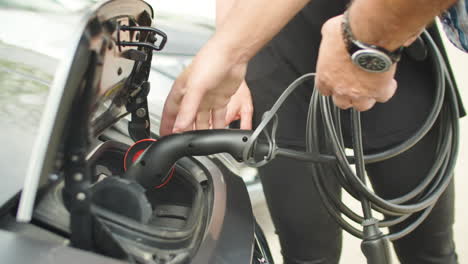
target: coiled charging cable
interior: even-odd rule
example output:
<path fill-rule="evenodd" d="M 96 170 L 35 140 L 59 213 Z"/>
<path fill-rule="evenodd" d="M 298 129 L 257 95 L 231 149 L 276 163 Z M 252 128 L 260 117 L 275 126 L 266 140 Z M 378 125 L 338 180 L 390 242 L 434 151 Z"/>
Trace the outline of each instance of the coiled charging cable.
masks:
<path fill-rule="evenodd" d="M 397 240 L 411 232 L 428 216 L 438 199 L 446 189 L 452 179 L 458 151 L 459 131 L 459 114 L 457 97 L 453 81 L 447 69 L 445 61 L 429 33 L 424 32 L 422 36 L 428 47 L 436 82 L 436 89 L 433 106 L 420 129 L 409 138 L 400 144 L 381 152 L 368 155 L 363 154 L 360 112 L 351 109 L 352 135 L 354 156 L 346 156 L 340 121 L 340 110 L 334 106 L 329 97 L 321 96 L 315 88 L 310 101 L 306 130 L 306 152 L 281 148 L 276 145 L 275 136 L 278 120 L 276 113 L 287 98 L 294 90 L 306 81 L 314 78 L 316 73 L 308 73 L 295 80 L 283 93 L 270 110 L 265 113 L 260 124 L 249 139 L 243 153 L 243 159 L 248 165 L 256 167 L 263 166 L 278 155 L 315 163 L 314 183 L 328 211 L 343 229 L 355 236 L 364 240 L 362 247 L 370 263 L 389 263 L 384 251 L 388 250 L 387 241 Z M 386 200 L 376 194 L 367 187 L 365 179 L 365 164 L 379 162 L 396 156 L 411 148 L 424 137 L 433 126 L 438 118 L 441 125 L 436 150 L 436 159 L 426 178 L 414 189 L 401 197 Z M 338 181 L 343 189 L 356 199 L 361 201 L 363 212 L 362 216 L 352 210 L 343 203 L 337 193 L 332 191 L 320 176 L 330 169 L 334 170 Z M 254 156 L 256 142 L 263 132 L 270 148 L 263 160 L 257 161 Z M 415 213 L 420 214 L 402 229 L 394 233 L 382 234 L 378 228 L 394 226 L 401 223 Z M 381 221 L 373 218 L 373 210 L 382 213 L 385 217 Z M 318 148 L 325 142 L 325 149 L 331 150 L 332 154 L 321 154 Z M 362 225 L 362 229 L 355 228 L 347 219 Z M 324 127 L 324 131 L 318 131 L 318 127 Z M 356 173 L 352 170 L 351 164 L 354 164 Z"/>
<path fill-rule="evenodd" d="M 151 144 L 125 173 L 124 178 L 138 183 L 147 189 L 164 182 L 168 173 L 178 159 L 185 156 L 195 156 L 226 152 L 238 160 L 255 167 L 263 166 L 278 156 L 286 157 L 313 163 L 314 173 L 313 180 L 326 208 L 344 230 L 363 240 L 361 247 L 370 264 L 390 264 L 389 242 L 400 238 L 411 232 L 428 216 L 438 199 L 446 189 L 452 178 L 458 151 L 459 131 L 459 114 L 457 97 L 454 85 L 444 60 L 435 43 L 426 31 L 422 35 L 428 47 L 436 83 L 434 103 L 423 124 L 416 133 L 400 144 L 381 152 L 368 155 L 363 154 L 360 113 L 351 109 L 352 136 L 354 156 L 346 156 L 340 120 L 340 110 L 334 106 L 329 97 L 321 96 L 315 88 L 310 101 L 306 129 L 306 152 L 278 147 L 275 139 L 278 122 L 277 112 L 290 94 L 303 83 L 314 78 L 314 73 L 305 74 L 293 82 L 283 93 L 270 110 L 265 113 L 261 122 L 254 131 L 240 130 L 207 130 L 193 131 L 166 136 Z M 377 195 L 366 186 L 365 165 L 383 161 L 399 155 L 412 147 L 428 133 L 438 119 L 439 125 L 435 157 L 431 170 L 418 186 L 403 196 L 387 200 Z M 328 175 L 325 171 L 332 170 L 342 188 L 362 204 L 362 215 L 355 212 L 344 204 L 337 193 L 328 186 L 320 175 Z M 380 227 L 390 227 L 401 223 L 403 228 L 385 234 L 381 232 Z M 259 143 L 258 138 L 263 132 L 268 144 Z M 373 217 L 374 211 L 382 213 L 385 217 L 380 220 Z M 358 229 L 351 221 L 363 227 Z M 263 156 L 262 160 L 256 161 L 259 155 Z M 355 173 L 350 165 L 355 164 Z"/>

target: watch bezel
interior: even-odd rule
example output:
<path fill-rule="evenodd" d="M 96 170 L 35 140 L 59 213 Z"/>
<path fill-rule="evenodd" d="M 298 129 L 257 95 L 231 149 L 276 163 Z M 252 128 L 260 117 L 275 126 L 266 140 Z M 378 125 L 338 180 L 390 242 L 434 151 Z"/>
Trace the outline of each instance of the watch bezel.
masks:
<path fill-rule="evenodd" d="M 354 52 L 351 56 L 351 59 L 353 63 L 361 69 L 362 69 L 368 72 L 376 73 L 380 73 L 388 71 L 393 64 L 393 63 L 390 57 L 386 54 L 385 53 L 378 50 L 368 48 L 364 48 Z M 359 58 L 365 55 L 370 55 L 376 57 L 377 57 L 382 60 L 385 64 L 385 68 L 384 68 L 380 70 L 375 70 L 367 68 L 359 63 Z"/>

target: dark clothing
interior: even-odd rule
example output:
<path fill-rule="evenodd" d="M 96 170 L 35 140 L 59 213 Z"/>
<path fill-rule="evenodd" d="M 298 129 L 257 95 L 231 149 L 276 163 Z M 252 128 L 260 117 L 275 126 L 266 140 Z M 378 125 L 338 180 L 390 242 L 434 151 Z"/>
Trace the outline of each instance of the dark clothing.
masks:
<path fill-rule="evenodd" d="M 295 79 L 304 73 L 315 72 L 315 69 L 321 37 L 320 31 L 323 24 L 326 20 L 343 12 L 348 1 L 340 0 L 313 0 L 263 49 L 250 61 L 246 79 L 251 88 L 255 108 L 254 123 L 258 123 L 263 113 L 268 110 L 285 88 Z M 362 113 L 362 118 L 364 138 L 364 145 L 369 148 L 379 148 L 388 144 L 399 142 L 408 137 L 420 127 L 433 103 L 434 83 L 434 75 L 428 58 L 424 61 L 418 61 L 410 59 L 406 52 L 398 66 L 396 77 L 398 84 L 397 94 L 384 104 L 377 103 L 371 110 Z M 304 146 L 305 124 L 308 104 L 313 88 L 313 80 L 304 85 L 288 99 L 279 115 L 281 121 L 280 134 L 280 142 L 300 146 Z M 256 84 L 265 82 L 265 78 L 274 81 L 274 85 L 268 84 L 268 87 L 261 87 Z M 345 120 L 349 120 L 349 112 L 345 112 Z M 345 122 L 345 130 L 349 130 L 349 122 Z M 292 132 L 290 127 L 296 127 Z M 291 119 L 286 117 L 296 117 Z"/>
<path fill-rule="evenodd" d="M 285 264 L 334 264 L 339 263 L 342 236 L 340 228 L 326 210 L 313 183 L 313 171 L 311 164 L 284 158 L 278 157 L 266 166 L 260 168 L 260 173 L 267 202 L 277 233 L 279 237 Z M 414 231 L 405 237 L 394 242 L 396 252 L 401 264 L 456 264 L 457 260 L 452 234 L 452 227 L 454 220 L 454 187 L 452 182 L 446 191 L 441 197 L 428 218 Z M 430 168 L 434 157 L 436 142 L 436 128 L 420 142 L 410 150 L 396 157 L 383 162 L 367 165 L 367 173 L 372 182 L 375 192 L 385 198 L 392 198 L 403 195 L 415 187 L 422 179 Z M 333 175 L 318 175 L 334 186 L 338 194 L 339 188 Z M 341 263 L 351 263 L 345 260 Z"/>
<path fill-rule="evenodd" d="M 286 263 L 338 263 L 341 247 L 341 230 L 330 217 L 323 206 L 311 178 L 313 171 L 307 163 L 281 158 L 277 158 L 267 166 L 260 168 L 262 182 L 270 211 L 279 236 Z M 326 20 L 343 12 L 348 1 L 340 0 L 313 0 L 263 49 L 249 63 L 246 80 L 251 90 L 254 104 L 254 126 L 258 125 L 264 112 L 269 109 L 288 85 L 302 74 L 314 72 L 321 38 L 320 31 L 323 24 Z M 403 141 L 420 127 L 432 106 L 434 90 L 434 77 L 429 60 L 417 61 L 404 55 L 396 73 L 398 88 L 394 97 L 385 104 L 377 104 L 369 111 L 362 113 L 363 143 L 366 152 L 378 151 Z M 393 244 L 402 263 L 421 264 L 437 263 L 452 264 L 457 263 L 452 236 L 454 190 L 453 182 L 426 221 L 414 232 Z M 386 198 L 396 197 L 409 191 L 424 177 L 432 164 L 436 139 L 436 132 L 432 132 L 412 149 L 399 156 L 386 161 L 367 166 L 367 172 L 377 193 Z M 278 145 L 303 150 L 305 145 L 305 128 L 308 105 L 313 87 L 313 80 L 294 91 L 279 111 Z M 349 111 L 343 115 L 343 127 L 346 142 L 350 143 Z M 330 181 L 334 180 L 333 175 L 318 175 Z M 339 192 L 337 182 L 332 182 Z"/>

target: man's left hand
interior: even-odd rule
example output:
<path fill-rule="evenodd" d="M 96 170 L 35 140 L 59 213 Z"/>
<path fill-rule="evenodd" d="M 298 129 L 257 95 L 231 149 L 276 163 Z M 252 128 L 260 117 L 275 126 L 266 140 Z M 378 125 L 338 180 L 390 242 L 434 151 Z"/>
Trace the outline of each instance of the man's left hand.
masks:
<path fill-rule="evenodd" d="M 323 95 L 328 96 L 332 96 L 334 104 L 343 109 L 354 108 L 359 111 L 366 111 L 373 107 L 376 102 L 386 102 L 393 96 L 396 90 L 397 86 L 394 76 L 396 69 L 396 65 L 393 65 L 390 70 L 382 73 L 376 73 L 368 72 L 354 65 L 344 43 L 341 26 L 342 19 L 342 15 L 330 19 L 322 26 L 322 40 L 319 52 L 317 67 L 316 86 Z"/>

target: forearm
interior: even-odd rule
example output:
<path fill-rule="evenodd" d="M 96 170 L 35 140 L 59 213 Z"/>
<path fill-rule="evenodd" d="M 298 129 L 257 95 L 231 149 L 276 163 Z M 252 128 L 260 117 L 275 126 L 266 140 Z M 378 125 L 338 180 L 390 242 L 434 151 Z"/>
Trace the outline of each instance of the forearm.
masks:
<path fill-rule="evenodd" d="M 226 17 L 236 0 L 216 0 L 216 28 L 220 28 L 223 21 L 225 21 L 225 19 Z"/>
<path fill-rule="evenodd" d="M 250 0 L 217 0 L 217 17 L 216 21 L 217 25 L 217 30 L 211 41 L 216 43 L 217 46 L 222 46 L 232 57 L 234 62 L 245 63 L 265 45 L 270 40 L 293 18 L 310 0 L 258 0 L 254 1 Z"/>
<path fill-rule="evenodd" d="M 393 50 L 403 45 L 409 39 L 417 34 L 438 15 L 444 10 L 450 7 L 457 0 L 354 0 L 349 10 L 350 25 L 354 35 L 359 40 L 363 42 L 380 46 L 390 50 Z"/>

